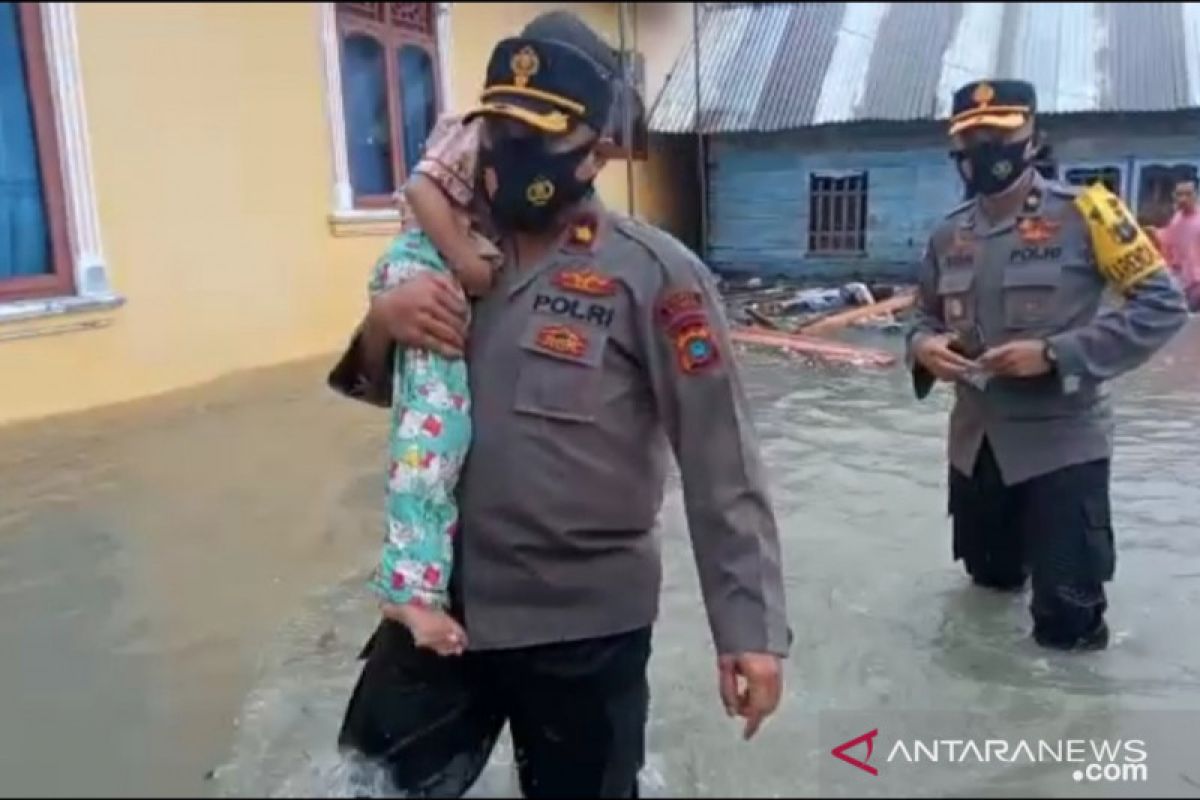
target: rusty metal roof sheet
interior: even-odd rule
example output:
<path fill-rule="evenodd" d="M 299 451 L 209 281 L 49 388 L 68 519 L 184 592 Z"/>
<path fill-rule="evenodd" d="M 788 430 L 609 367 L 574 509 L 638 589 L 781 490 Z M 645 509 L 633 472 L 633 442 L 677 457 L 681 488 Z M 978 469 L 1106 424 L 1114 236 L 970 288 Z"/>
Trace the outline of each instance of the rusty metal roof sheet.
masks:
<path fill-rule="evenodd" d="M 1046 113 L 1158 111 L 1200 108 L 1200 3 L 886 3 L 725 3 L 708 8 L 702 17 L 700 41 L 701 129 L 708 133 L 767 132 L 854 121 L 945 119 L 953 89 L 970 79 L 1009 77 L 1028 79 L 1038 88 L 1040 109 Z M 695 131 L 696 101 L 693 45 L 687 44 L 652 109 L 649 129 L 662 134 Z"/>

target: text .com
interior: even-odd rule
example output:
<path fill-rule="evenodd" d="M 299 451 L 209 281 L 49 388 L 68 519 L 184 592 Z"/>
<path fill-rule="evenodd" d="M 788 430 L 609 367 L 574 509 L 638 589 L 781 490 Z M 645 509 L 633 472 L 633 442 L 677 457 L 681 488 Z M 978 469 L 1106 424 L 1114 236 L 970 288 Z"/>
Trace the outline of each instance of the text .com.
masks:
<path fill-rule="evenodd" d="M 1148 780 L 1148 766 L 1144 763 L 1110 763 L 1104 764 L 1092 763 L 1082 769 L 1078 769 L 1072 774 L 1076 782 L 1096 783 L 1105 782 L 1112 783 L 1135 782 L 1144 782 Z"/>

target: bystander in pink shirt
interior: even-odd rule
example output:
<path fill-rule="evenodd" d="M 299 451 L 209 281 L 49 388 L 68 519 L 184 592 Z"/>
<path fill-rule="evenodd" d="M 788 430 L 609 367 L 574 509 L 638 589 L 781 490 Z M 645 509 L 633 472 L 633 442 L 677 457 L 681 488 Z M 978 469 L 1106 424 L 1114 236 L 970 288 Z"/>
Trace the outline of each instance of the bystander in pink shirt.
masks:
<path fill-rule="evenodd" d="M 1183 181 L 1176 187 L 1175 196 L 1177 210 L 1169 224 L 1158 231 L 1158 239 L 1165 258 L 1180 280 L 1185 289 L 1194 290 L 1200 287 L 1200 211 L 1196 206 L 1196 187 L 1193 182 Z"/>

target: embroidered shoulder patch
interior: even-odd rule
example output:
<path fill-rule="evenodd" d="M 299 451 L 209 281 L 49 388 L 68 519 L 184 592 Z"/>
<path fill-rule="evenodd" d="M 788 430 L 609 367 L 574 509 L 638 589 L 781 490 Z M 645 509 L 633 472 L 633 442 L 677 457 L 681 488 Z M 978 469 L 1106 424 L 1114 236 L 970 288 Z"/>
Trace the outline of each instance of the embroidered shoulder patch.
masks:
<path fill-rule="evenodd" d="M 719 361 L 719 353 L 710 328 L 706 320 L 697 320 L 680 326 L 673 334 L 677 361 L 681 370 L 689 374 L 697 373 L 716 365 Z"/>
<path fill-rule="evenodd" d="M 702 296 L 698 291 L 682 290 L 667 295 L 659 302 L 657 313 L 659 323 L 666 331 L 672 342 L 678 367 L 685 373 L 694 374 L 715 366 L 719 362 L 720 354 L 712 333 Z"/>
<path fill-rule="evenodd" d="M 658 305 L 657 313 L 660 324 L 669 330 L 675 327 L 685 320 L 697 316 L 705 318 L 703 300 L 699 292 L 685 290 L 671 293 L 662 298 Z"/>
<path fill-rule="evenodd" d="M 534 341 L 537 346 L 550 352 L 577 358 L 582 357 L 587 351 L 588 341 L 586 335 L 570 325 L 554 324 L 545 326 L 538 330 Z"/>
<path fill-rule="evenodd" d="M 611 277 L 591 268 L 565 270 L 556 274 L 553 279 L 553 285 L 565 291 L 592 296 L 611 296 L 616 293 L 617 287 L 616 281 Z"/>
<path fill-rule="evenodd" d="M 1163 259 L 1146 234 L 1133 220 L 1128 210 L 1118 197 L 1098 182 L 1087 188 L 1075 198 L 1075 206 L 1083 216 L 1088 227 L 1097 268 L 1109 283 L 1122 292 L 1126 292 L 1163 268 Z"/>

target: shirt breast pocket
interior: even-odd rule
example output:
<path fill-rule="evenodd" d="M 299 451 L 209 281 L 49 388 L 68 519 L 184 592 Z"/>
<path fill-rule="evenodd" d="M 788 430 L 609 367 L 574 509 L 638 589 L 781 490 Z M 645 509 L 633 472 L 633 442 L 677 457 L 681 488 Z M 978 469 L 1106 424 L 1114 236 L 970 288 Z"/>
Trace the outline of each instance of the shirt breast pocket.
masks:
<path fill-rule="evenodd" d="M 1058 295 L 1062 280 L 1062 266 L 1057 263 L 1006 269 L 1003 281 L 1005 327 L 1011 330 L 1026 330 L 1052 327 L 1056 318 Z"/>
<path fill-rule="evenodd" d="M 594 327 L 558 322 L 551 318 L 534 316 L 527 324 L 520 341 L 522 352 L 516 381 L 514 409 L 517 413 L 570 422 L 587 423 L 594 422 L 599 408 L 603 361 L 608 332 Z"/>
<path fill-rule="evenodd" d="M 944 271 L 940 276 L 937 288 L 944 321 L 951 328 L 958 329 L 970 327 L 974 321 L 974 299 L 972 293 L 974 278 L 974 269 L 954 269 Z"/>

